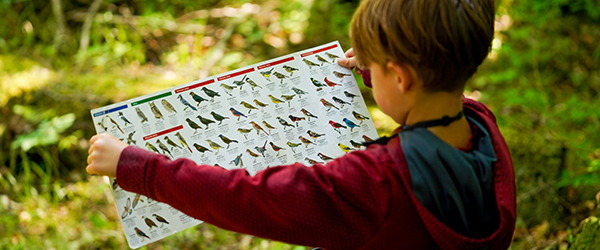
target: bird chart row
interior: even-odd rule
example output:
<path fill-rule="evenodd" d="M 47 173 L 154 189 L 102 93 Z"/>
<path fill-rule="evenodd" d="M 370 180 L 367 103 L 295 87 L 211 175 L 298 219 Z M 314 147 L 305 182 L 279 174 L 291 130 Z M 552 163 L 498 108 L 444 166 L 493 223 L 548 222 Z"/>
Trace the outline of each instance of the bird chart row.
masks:
<path fill-rule="evenodd" d="M 266 168 L 298 162 L 308 165 L 324 164 L 351 151 L 364 148 L 361 143 L 378 137 L 377 133 L 351 70 L 338 66 L 335 58 L 344 57 L 344 52 L 337 41 L 327 44 L 161 91 L 90 111 L 98 133 L 108 133 L 125 142 L 163 155 L 171 159 L 188 158 L 199 164 L 215 165 L 228 169 L 242 168 L 252 175 Z M 113 181 L 114 196 L 128 242 L 134 249 L 200 223 L 167 205 L 152 200 L 146 197 L 124 191 Z"/>

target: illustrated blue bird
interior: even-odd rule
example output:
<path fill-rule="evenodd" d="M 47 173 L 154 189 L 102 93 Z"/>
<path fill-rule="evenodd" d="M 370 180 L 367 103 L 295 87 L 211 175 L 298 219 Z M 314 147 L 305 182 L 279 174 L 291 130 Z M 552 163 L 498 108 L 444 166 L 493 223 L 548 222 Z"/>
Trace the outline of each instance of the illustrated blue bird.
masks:
<path fill-rule="evenodd" d="M 351 133 L 353 129 L 355 127 L 359 127 L 361 126 L 356 124 L 350 120 L 346 118 L 343 119 L 343 120 L 346 124 L 347 126 L 351 128 Z"/>
<path fill-rule="evenodd" d="M 128 123 L 132 125 L 132 123 L 124 116 L 122 112 L 119 112 L 118 114 L 121 119 L 125 122 L 125 125 L 123 126 L 127 126 Z"/>
<path fill-rule="evenodd" d="M 248 118 L 247 116 L 242 113 L 238 111 L 233 108 L 228 109 L 231 111 L 234 116 L 238 117 L 237 121 L 238 120 L 239 122 L 240 117 Z"/>
<path fill-rule="evenodd" d="M 243 154 L 239 154 L 241 155 L 238 155 L 235 159 L 230 162 L 230 164 L 233 163 L 236 167 L 239 166 L 241 168 L 243 168 L 243 165 L 242 158 L 241 158 Z"/>
<path fill-rule="evenodd" d="M 201 104 L 202 101 L 207 101 L 207 100 L 198 95 L 193 92 L 190 92 L 191 97 L 192 95 L 193 101 L 194 99 L 197 103 L 197 105 L 198 107 L 200 103 Z"/>
<path fill-rule="evenodd" d="M 139 237 L 142 237 L 142 242 L 144 241 L 144 237 L 150 239 L 150 237 L 143 232 L 143 231 L 136 227 L 134 229 L 136 233 Z"/>
<path fill-rule="evenodd" d="M 192 110 L 196 111 L 198 110 L 194 107 L 186 100 L 180 95 L 182 94 L 179 94 L 178 97 L 179 99 L 183 105 L 188 106 L 183 110 L 187 109 L 187 107 L 191 108 Z"/>

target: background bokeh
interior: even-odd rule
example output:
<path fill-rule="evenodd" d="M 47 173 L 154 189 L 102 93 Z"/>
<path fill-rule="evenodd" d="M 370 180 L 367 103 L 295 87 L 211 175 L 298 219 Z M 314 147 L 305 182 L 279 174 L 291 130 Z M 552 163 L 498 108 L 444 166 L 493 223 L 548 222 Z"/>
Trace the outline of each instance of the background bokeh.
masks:
<path fill-rule="evenodd" d="M 95 133 L 88 110 L 192 81 L 335 40 L 339 40 L 344 49 L 350 49 L 348 26 L 358 0 L 266 0 L 260 1 L 232 0 L 221 1 L 151 0 L 0 0 L 0 249 L 128 249 L 108 186 L 102 178 L 89 176 L 85 173 L 88 139 Z M 496 35 L 488 58 L 467 86 L 466 95 L 487 104 L 496 114 L 513 156 L 517 181 L 518 221 L 511 249 L 566 249 L 573 246 L 581 229 L 581 221 L 595 221 L 600 193 L 600 0 L 497 0 Z M 147 246 L 152 249 L 306 249 L 299 247 L 231 232 L 203 224 Z M 361 88 L 381 136 L 387 134 L 397 126 L 375 106 L 368 88 Z"/>

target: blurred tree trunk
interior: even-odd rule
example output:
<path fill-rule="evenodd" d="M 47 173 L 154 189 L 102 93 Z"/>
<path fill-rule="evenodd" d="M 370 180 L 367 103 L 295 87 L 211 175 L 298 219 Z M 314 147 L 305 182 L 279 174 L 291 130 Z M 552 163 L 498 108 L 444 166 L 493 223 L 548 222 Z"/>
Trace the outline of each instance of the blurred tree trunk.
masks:
<path fill-rule="evenodd" d="M 79 53 L 82 53 L 86 51 L 89 45 L 89 41 L 90 31 L 93 21 L 94 18 L 102 2 L 102 0 L 94 0 L 89 9 L 88 10 L 87 15 L 83 24 L 79 50 Z M 60 1 L 58 0 L 52 0 L 55 1 Z"/>
<path fill-rule="evenodd" d="M 52 5 L 53 13 L 56 19 L 57 28 L 55 34 L 54 40 L 54 44 L 53 46 L 55 51 L 58 51 L 65 40 L 66 30 L 66 24 L 64 16 L 62 9 L 61 1 L 59 0 L 52 0 Z"/>

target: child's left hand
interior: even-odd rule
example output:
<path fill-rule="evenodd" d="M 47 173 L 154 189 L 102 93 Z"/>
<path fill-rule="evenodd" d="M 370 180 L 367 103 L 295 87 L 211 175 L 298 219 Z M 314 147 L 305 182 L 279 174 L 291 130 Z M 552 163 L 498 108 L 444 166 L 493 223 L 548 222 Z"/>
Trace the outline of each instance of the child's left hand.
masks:
<path fill-rule="evenodd" d="M 109 134 L 105 133 L 103 134 L 95 135 L 90 140 L 91 145 L 88 152 L 89 155 L 87 159 L 88 167 L 87 165 L 86 170 L 89 174 L 98 175 L 105 175 L 109 177 L 116 177 L 117 167 L 121 152 L 129 145 L 117 139 Z"/>

